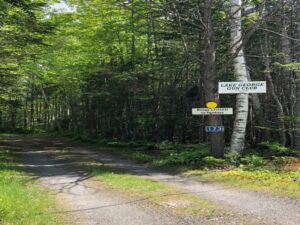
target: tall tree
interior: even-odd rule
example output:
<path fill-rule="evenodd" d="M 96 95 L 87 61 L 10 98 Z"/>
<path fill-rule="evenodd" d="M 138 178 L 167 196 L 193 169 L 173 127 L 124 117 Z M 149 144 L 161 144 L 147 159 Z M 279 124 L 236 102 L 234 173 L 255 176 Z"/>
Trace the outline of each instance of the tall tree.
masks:
<path fill-rule="evenodd" d="M 294 145 L 293 147 L 298 150 L 300 150 L 300 5 L 299 3 L 295 5 L 296 12 L 296 19 L 297 23 L 295 24 L 296 26 L 296 39 L 298 40 L 296 43 L 296 47 L 295 56 L 296 60 L 295 60 L 298 64 L 298 68 L 296 82 L 296 101 L 294 115 L 296 119 L 295 120 L 295 130 Z"/>
<path fill-rule="evenodd" d="M 205 71 L 204 80 L 205 100 L 208 102 L 215 102 L 220 106 L 220 100 L 218 92 L 218 75 L 216 72 L 216 61 L 215 56 L 216 58 L 215 40 L 213 28 L 212 17 L 211 12 L 212 14 L 213 1 L 209 0 L 205 0 L 204 14 L 205 32 L 206 34 L 204 38 L 204 54 L 203 58 L 205 59 Z M 211 141 L 212 154 L 217 157 L 224 157 L 224 151 L 225 143 L 224 134 L 221 132 L 217 133 L 210 133 L 209 135 L 210 143 Z M 210 115 L 208 118 L 207 126 L 222 126 L 222 116 Z"/>
<path fill-rule="evenodd" d="M 244 82 L 248 82 L 246 62 L 243 47 L 242 24 L 242 0 L 232 0 L 230 13 L 231 19 L 231 46 L 232 54 L 234 57 L 233 64 L 234 62 L 234 70 L 235 76 L 237 81 Z M 249 98 L 248 94 L 238 94 L 236 102 L 236 114 L 231 141 L 231 151 L 237 153 L 241 153 L 244 149 L 246 130 L 248 116 L 249 104 Z"/>

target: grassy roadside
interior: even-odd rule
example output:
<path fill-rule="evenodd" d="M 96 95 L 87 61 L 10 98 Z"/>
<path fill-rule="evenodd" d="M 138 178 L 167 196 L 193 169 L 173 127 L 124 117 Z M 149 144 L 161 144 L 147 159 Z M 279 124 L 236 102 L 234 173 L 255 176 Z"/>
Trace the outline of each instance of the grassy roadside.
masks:
<path fill-rule="evenodd" d="M 168 143 L 162 143 L 158 144 L 148 143 L 144 145 L 132 142 L 108 142 L 104 144 L 100 142 L 91 144 L 101 151 L 105 151 L 112 154 L 132 159 L 138 162 L 145 163 L 168 171 L 184 172 L 209 181 L 214 182 L 218 182 L 229 186 L 241 188 L 248 190 L 266 193 L 276 196 L 280 196 L 300 199 L 300 160 L 298 155 L 292 150 L 274 143 L 263 143 L 259 149 L 251 150 L 245 155 L 238 159 L 234 159 L 232 155 L 227 155 L 226 159 L 217 159 L 209 155 L 209 150 L 208 146 L 204 144 L 192 145 L 184 145 Z"/>
<path fill-rule="evenodd" d="M 197 216 L 208 218 L 230 215 L 227 211 L 221 207 L 217 206 L 206 200 L 193 196 L 190 194 L 182 192 L 175 187 L 130 174 L 109 168 L 97 163 L 84 164 L 83 167 L 95 180 L 100 182 L 109 187 L 122 192 L 133 197 L 146 200 L 149 202 L 160 205 L 164 207 L 169 208 L 174 212 L 179 214 Z"/>
<path fill-rule="evenodd" d="M 50 225 L 59 224 L 63 224 L 62 219 L 56 215 L 51 214 L 51 211 L 55 206 L 54 200 L 50 198 L 48 193 L 36 187 L 27 174 L 19 168 L 13 158 L 13 154 L 7 148 L 0 147 L 0 224 L 7 225 L 5 224 L 24 225 L 40 225 L 45 224 Z"/>
<path fill-rule="evenodd" d="M 214 170 L 201 170 L 189 171 L 188 175 L 189 174 L 193 175 L 202 179 L 214 182 L 219 182 L 229 186 L 241 188 L 246 189 L 252 191 L 256 191 L 271 194 L 277 196 L 288 197 L 293 198 L 300 199 L 300 171 L 280 171 L 272 170 L 265 168 L 258 169 L 254 170 L 250 170 L 239 168 L 230 168 L 232 169 Z"/>

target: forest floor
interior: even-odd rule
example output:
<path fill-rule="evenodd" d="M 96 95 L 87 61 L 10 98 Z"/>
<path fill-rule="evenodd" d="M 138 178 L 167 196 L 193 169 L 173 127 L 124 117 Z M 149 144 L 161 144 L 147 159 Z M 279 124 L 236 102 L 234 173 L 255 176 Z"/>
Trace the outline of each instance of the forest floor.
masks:
<path fill-rule="evenodd" d="M 2 145 L 14 150 L 24 168 L 32 171 L 42 187 L 52 190 L 63 209 L 56 213 L 64 215 L 71 224 L 103 224 L 107 225 L 120 224 L 134 225 L 141 224 L 229 224 L 245 224 L 270 225 L 274 224 L 289 225 L 300 224 L 300 201 L 293 199 L 272 196 L 264 194 L 226 187 L 219 184 L 204 181 L 178 174 L 170 174 L 121 158 L 97 151 L 91 148 L 59 139 L 31 138 L 23 138 L 16 136 L 10 137 L 1 137 L 0 141 Z M 128 189 L 115 187 L 109 174 L 110 180 L 95 174 L 95 167 L 102 167 L 121 175 L 115 179 L 121 179 L 124 173 L 136 176 L 140 180 L 136 182 L 143 182 L 146 178 L 168 186 L 169 194 L 162 192 L 163 196 L 145 196 L 133 191 L 134 187 Z M 200 214 L 192 210 L 177 210 L 173 209 L 192 208 L 195 200 L 199 198 L 203 203 L 203 208 L 199 207 Z M 152 200 L 159 197 L 161 200 Z M 164 186 L 159 186 L 164 190 Z"/>

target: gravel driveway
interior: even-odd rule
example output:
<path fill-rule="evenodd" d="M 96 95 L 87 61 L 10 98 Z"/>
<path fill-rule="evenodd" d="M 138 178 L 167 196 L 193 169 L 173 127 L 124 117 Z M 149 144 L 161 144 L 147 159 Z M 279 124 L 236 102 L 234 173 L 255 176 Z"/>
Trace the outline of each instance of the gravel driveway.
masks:
<path fill-rule="evenodd" d="M 273 197 L 257 193 L 245 191 L 204 182 L 181 175 L 172 175 L 160 172 L 148 167 L 134 163 L 133 161 L 121 159 L 105 154 L 94 151 L 88 148 L 65 142 L 56 139 L 52 141 L 40 139 L 25 141 L 16 137 L 0 138 L 0 144 L 11 147 L 21 156 L 23 166 L 32 170 L 40 181 L 41 185 L 54 191 L 61 203 L 66 208 L 60 212 L 55 212 L 66 214 L 69 219 L 71 224 L 80 224 L 87 225 L 91 224 L 116 225 L 155 225 L 206 224 L 235 224 L 296 225 L 300 224 L 300 202 L 295 200 Z M 236 214 L 230 218 L 214 218 L 214 220 L 202 219 L 191 217 L 175 215 L 165 208 L 161 206 L 155 206 L 149 203 L 144 199 L 138 199 L 129 197 L 91 181 L 90 177 L 84 172 L 75 167 L 76 163 L 84 161 L 87 156 L 91 159 L 99 161 L 105 164 L 105 166 L 116 168 L 140 176 L 168 184 L 175 185 L 183 191 L 207 199 L 224 206 Z M 63 149 L 75 154 L 70 157 L 57 157 L 52 153 L 54 149 Z"/>

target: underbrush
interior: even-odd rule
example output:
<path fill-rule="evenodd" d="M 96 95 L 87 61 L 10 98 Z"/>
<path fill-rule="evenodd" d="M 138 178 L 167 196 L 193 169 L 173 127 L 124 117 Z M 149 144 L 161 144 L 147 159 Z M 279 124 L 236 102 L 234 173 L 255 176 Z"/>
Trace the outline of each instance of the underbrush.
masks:
<path fill-rule="evenodd" d="M 190 169 L 197 168 L 200 166 L 208 165 L 210 161 L 210 153 L 209 146 L 205 144 L 182 144 L 166 142 L 158 143 L 145 143 L 147 144 L 139 143 L 130 143 L 124 146 L 124 143 L 120 143 L 108 142 L 105 146 L 117 148 L 120 150 L 118 151 L 112 151 L 123 156 L 128 157 L 137 161 L 151 164 L 158 167 L 165 168 L 188 168 Z M 216 164 L 220 165 L 220 161 Z"/>
<path fill-rule="evenodd" d="M 11 152 L 6 149 L 0 148 L 0 224 L 28 225 L 57 224 L 62 224 L 59 217 L 50 214 L 51 206 L 54 206 L 54 201 L 50 199 L 48 193 L 39 189 L 31 182 L 29 176 L 18 168 L 17 163 L 14 162 Z"/>

